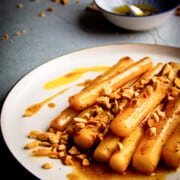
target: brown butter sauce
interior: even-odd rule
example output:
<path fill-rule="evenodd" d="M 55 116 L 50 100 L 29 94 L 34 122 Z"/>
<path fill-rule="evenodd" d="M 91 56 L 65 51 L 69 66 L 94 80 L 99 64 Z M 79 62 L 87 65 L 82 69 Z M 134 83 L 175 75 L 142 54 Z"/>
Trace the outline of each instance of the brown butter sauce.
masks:
<path fill-rule="evenodd" d="M 77 163 L 74 164 L 72 169 L 73 169 L 72 173 L 67 174 L 67 179 L 70 180 L 166 180 L 167 175 L 174 172 L 166 167 L 163 167 L 163 165 L 158 166 L 158 167 L 155 172 L 150 175 L 143 174 L 138 172 L 134 170 L 130 167 L 128 169 L 125 173 L 118 173 L 114 171 L 110 168 L 108 164 L 105 163 L 105 164 L 94 162 L 88 167 L 84 167 Z"/>

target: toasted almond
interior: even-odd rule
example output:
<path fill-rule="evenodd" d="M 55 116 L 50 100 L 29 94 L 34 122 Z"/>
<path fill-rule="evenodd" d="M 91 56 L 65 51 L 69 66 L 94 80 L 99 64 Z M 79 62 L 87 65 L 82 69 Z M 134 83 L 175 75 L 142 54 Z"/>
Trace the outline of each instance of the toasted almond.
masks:
<path fill-rule="evenodd" d="M 165 116 L 165 112 L 160 110 L 157 110 L 157 113 L 160 119 L 163 119 Z"/>
<path fill-rule="evenodd" d="M 171 81 L 173 81 L 174 77 L 174 71 L 171 69 L 168 75 L 168 79 Z"/>
<path fill-rule="evenodd" d="M 37 137 L 38 140 L 44 141 L 48 141 L 49 139 L 50 133 L 48 132 L 43 132 L 45 133 L 40 133 Z"/>
<path fill-rule="evenodd" d="M 123 149 L 123 144 L 120 142 L 118 142 L 118 149 L 121 150 Z"/>
<path fill-rule="evenodd" d="M 111 95 L 112 91 L 113 90 L 109 87 L 103 87 L 101 91 L 102 96 L 103 95 L 107 95 L 107 96 Z"/>
<path fill-rule="evenodd" d="M 72 146 L 69 150 L 68 153 L 72 155 L 76 155 L 81 153 L 79 152 L 76 146 Z"/>
<path fill-rule="evenodd" d="M 151 115 L 151 116 L 154 120 L 155 122 L 159 122 L 159 117 L 157 113 L 158 112 L 153 112 Z"/>
<path fill-rule="evenodd" d="M 79 154 L 75 156 L 77 157 L 75 158 L 82 160 L 88 156 L 84 154 Z"/>
<path fill-rule="evenodd" d="M 23 4 L 22 3 L 18 3 L 16 6 L 17 8 L 22 9 L 23 8 Z"/>
<path fill-rule="evenodd" d="M 84 158 L 82 162 L 82 165 L 85 166 L 89 166 L 90 164 L 89 160 L 86 158 Z"/>
<path fill-rule="evenodd" d="M 134 91 L 133 88 L 125 88 L 122 93 L 122 96 L 125 98 L 131 99 L 134 95 Z"/>
<path fill-rule="evenodd" d="M 39 146 L 41 146 L 50 147 L 51 145 L 49 142 L 41 141 L 39 142 Z"/>
<path fill-rule="evenodd" d="M 40 142 L 41 141 L 36 141 L 26 144 L 24 148 L 27 149 L 32 149 L 38 146 L 39 146 Z"/>
<path fill-rule="evenodd" d="M 59 157 L 59 153 L 57 152 L 53 152 L 48 156 L 53 159 L 58 159 Z"/>
<path fill-rule="evenodd" d="M 10 38 L 9 34 L 6 33 L 2 35 L 1 39 L 4 40 L 9 40 Z"/>
<path fill-rule="evenodd" d="M 151 136 L 149 137 L 156 136 L 156 127 L 150 127 L 149 130 L 149 136 Z"/>
<path fill-rule="evenodd" d="M 61 0 L 61 3 L 65 5 L 68 4 L 69 4 L 70 0 Z"/>
<path fill-rule="evenodd" d="M 85 124 L 80 122 L 75 124 L 76 128 L 77 128 L 81 129 L 85 127 Z"/>
<path fill-rule="evenodd" d="M 38 149 L 37 149 L 33 151 L 32 152 L 33 155 L 36 156 L 49 156 L 51 153 L 51 148 L 40 148 Z"/>
<path fill-rule="evenodd" d="M 153 87 L 149 85 L 149 87 L 148 85 L 146 90 L 149 96 L 150 95 L 153 93 Z"/>
<path fill-rule="evenodd" d="M 34 138 L 35 139 L 42 133 L 38 130 L 34 130 L 30 131 L 30 133 L 28 134 L 28 138 Z"/>
<path fill-rule="evenodd" d="M 58 154 L 60 159 L 66 157 L 66 152 L 64 151 L 60 151 L 59 154 Z"/>
<path fill-rule="evenodd" d="M 150 118 L 147 120 L 147 123 L 148 127 L 152 127 L 156 126 L 156 123 L 154 119 Z"/>
<path fill-rule="evenodd" d="M 172 68 L 168 63 L 166 63 L 163 68 L 162 75 L 168 75 L 170 71 Z"/>
<path fill-rule="evenodd" d="M 46 10 L 50 12 L 54 11 L 54 7 L 48 7 Z"/>
<path fill-rule="evenodd" d="M 180 78 L 176 77 L 174 81 L 175 85 L 179 88 L 180 88 Z"/>
<path fill-rule="evenodd" d="M 64 144 L 60 144 L 59 146 L 58 144 L 58 151 L 61 151 L 66 149 L 66 146 Z"/>
<path fill-rule="evenodd" d="M 73 120 L 74 122 L 79 123 L 86 123 L 88 121 L 84 118 L 79 117 L 75 117 Z"/>
<path fill-rule="evenodd" d="M 40 12 L 39 15 L 41 17 L 45 17 L 46 16 L 45 12 Z"/>
<path fill-rule="evenodd" d="M 52 144 L 58 144 L 60 139 L 60 136 L 57 134 L 50 133 L 49 136 L 49 142 Z"/>
<path fill-rule="evenodd" d="M 43 169 L 50 169 L 54 166 L 50 163 L 44 163 L 42 166 Z"/>
<path fill-rule="evenodd" d="M 72 165 L 73 164 L 73 160 L 71 155 L 67 155 L 64 160 L 64 164 L 68 165 Z"/>

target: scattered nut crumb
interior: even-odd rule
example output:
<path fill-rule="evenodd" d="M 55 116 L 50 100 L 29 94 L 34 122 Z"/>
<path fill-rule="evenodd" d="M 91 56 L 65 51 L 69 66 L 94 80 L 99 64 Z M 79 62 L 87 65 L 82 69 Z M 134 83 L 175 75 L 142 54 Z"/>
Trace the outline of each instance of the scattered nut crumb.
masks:
<path fill-rule="evenodd" d="M 54 7 L 48 7 L 46 10 L 50 12 L 53 12 L 54 11 Z"/>
<path fill-rule="evenodd" d="M 40 136 L 41 132 L 38 130 L 33 130 L 29 132 L 28 137 L 29 138 L 34 139 L 38 137 L 39 134 Z"/>
<path fill-rule="evenodd" d="M 4 40 L 9 40 L 10 38 L 10 36 L 6 33 L 3 35 L 2 35 L 1 39 Z"/>
<path fill-rule="evenodd" d="M 119 150 L 122 150 L 123 148 L 123 144 L 120 142 L 118 142 L 118 146 Z"/>
<path fill-rule="evenodd" d="M 70 0 L 61 0 L 61 3 L 65 5 L 68 4 L 69 4 Z"/>
<path fill-rule="evenodd" d="M 45 12 L 41 12 L 40 11 L 39 16 L 42 17 L 46 16 Z"/>
<path fill-rule="evenodd" d="M 90 164 L 89 160 L 86 158 L 84 158 L 82 162 L 82 165 L 85 166 L 89 166 Z"/>
<path fill-rule="evenodd" d="M 23 9 L 23 5 L 24 4 L 20 3 L 16 5 L 16 7 L 21 9 L 22 7 Z"/>
<path fill-rule="evenodd" d="M 50 169 L 54 166 L 50 163 L 44 163 L 42 166 L 43 169 Z"/>
<path fill-rule="evenodd" d="M 27 31 L 24 29 L 22 30 L 20 30 L 13 33 L 14 36 L 19 36 L 25 33 Z M 6 33 L 1 36 L 1 40 L 10 40 L 10 35 L 7 33 Z"/>
<path fill-rule="evenodd" d="M 156 127 L 150 127 L 148 130 L 149 135 L 150 137 L 155 136 L 156 136 Z"/>
<path fill-rule="evenodd" d="M 17 31 L 13 34 L 16 36 L 20 36 L 22 34 L 21 31 Z"/>
<path fill-rule="evenodd" d="M 24 148 L 27 149 L 32 149 L 39 146 L 40 141 L 36 141 L 26 144 Z"/>

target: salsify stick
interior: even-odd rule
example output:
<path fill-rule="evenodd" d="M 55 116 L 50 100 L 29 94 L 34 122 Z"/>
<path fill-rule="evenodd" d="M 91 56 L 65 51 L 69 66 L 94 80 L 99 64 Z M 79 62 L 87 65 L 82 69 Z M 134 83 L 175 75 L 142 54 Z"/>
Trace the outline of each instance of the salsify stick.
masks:
<path fill-rule="evenodd" d="M 131 99 L 130 103 L 120 112 L 110 124 L 110 128 L 112 132 L 119 136 L 124 137 L 128 136 L 139 124 L 147 115 L 150 112 L 159 104 L 160 104 L 166 95 L 172 83 L 171 82 L 166 76 L 155 76 L 152 80 L 152 85 L 147 85 L 140 93 L 137 97 Z"/>
<path fill-rule="evenodd" d="M 141 137 L 143 136 L 144 132 L 143 128 L 140 126 L 139 125 L 136 129 L 131 132 L 129 136 L 125 137 L 122 141 L 123 142 L 119 142 L 119 146 L 117 147 L 115 151 L 112 155 L 109 161 L 109 163 L 110 167 L 116 171 L 121 173 L 122 172 L 126 171 L 126 170 L 130 163 L 137 146 L 140 141 Z"/>
<path fill-rule="evenodd" d="M 135 169 L 141 172 L 146 173 L 152 173 L 156 168 L 158 164 L 161 157 L 162 149 L 163 146 L 177 126 L 179 122 L 180 104 L 180 97 L 168 102 L 168 104 L 165 109 L 165 115 L 163 119 L 159 121 L 155 127 L 152 127 L 146 130 L 145 134 L 141 140 L 137 148 L 133 157 L 132 164 Z"/>
<path fill-rule="evenodd" d="M 162 152 L 162 159 L 165 163 L 166 165 L 174 168 L 178 168 L 180 165 L 180 120 L 179 123 L 176 128 L 175 130 L 167 141 L 163 147 Z M 180 118 L 180 113 L 179 116 Z"/>
<path fill-rule="evenodd" d="M 103 73 L 98 76 L 91 82 L 89 86 L 83 89 L 82 91 L 93 88 L 95 86 L 96 86 L 103 81 L 106 80 L 111 77 L 117 73 L 121 71 L 130 65 L 134 63 L 134 61 L 131 57 L 127 56 L 125 56 L 121 58 L 118 61 L 118 62 L 113 65 L 107 70 Z"/>
<path fill-rule="evenodd" d="M 99 83 L 91 88 L 86 88 L 80 92 L 76 94 L 69 97 L 69 102 L 71 107 L 78 110 L 82 110 L 92 105 L 96 102 L 96 100 L 100 95 L 104 95 L 105 91 L 103 91 L 103 89 L 108 87 L 111 92 L 115 91 L 115 90 L 123 85 L 128 82 L 136 78 L 144 73 L 151 68 L 152 68 L 153 63 L 150 57 L 144 57 L 144 58 L 130 65 L 123 70 L 120 71 L 108 78 L 103 80 L 101 83 Z"/>
<path fill-rule="evenodd" d="M 68 107 L 64 109 L 56 118 L 52 120 L 50 126 L 55 129 L 61 131 L 62 131 L 67 128 L 67 127 L 71 122 L 74 117 L 79 114 L 79 111 L 76 110 L 70 107 Z"/>
<path fill-rule="evenodd" d="M 105 136 L 103 139 L 98 145 L 95 150 L 93 154 L 93 157 L 96 161 L 101 162 L 109 162 L 110 157 L 111 159 L 112 154 L 115 150 L 117 146 L 117 145 L 121 138 L 115 135 L 109 131 Z"/>

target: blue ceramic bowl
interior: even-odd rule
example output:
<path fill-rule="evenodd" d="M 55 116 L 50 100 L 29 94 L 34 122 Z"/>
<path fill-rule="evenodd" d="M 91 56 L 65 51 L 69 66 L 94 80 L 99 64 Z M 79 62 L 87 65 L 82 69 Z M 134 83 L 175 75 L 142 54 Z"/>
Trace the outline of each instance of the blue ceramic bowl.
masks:
<path fill-rule="evenodd" d="M 114 10 L 119 8 L 117 7 L 123 6 L 124 4 L 122 0 L 94 0 L 95 3 L 104 17 L 110 22 L 115 25 L 122 28 L 135 31 L 144 31 L 152 29 L 162 24 L 168 20 L 175 14 L 175 11 L 179 4 L 180 4 L 180 0 L 127 0 L 130 4 L 139 5 L 137 6 L 144 7 L 150 7 L 157 11 L 156 12 L 151 14 L 151 13 L 145 16 L 134 16 L 130 14 L 124 14 L 116 13 L 118 12 Z"/>

